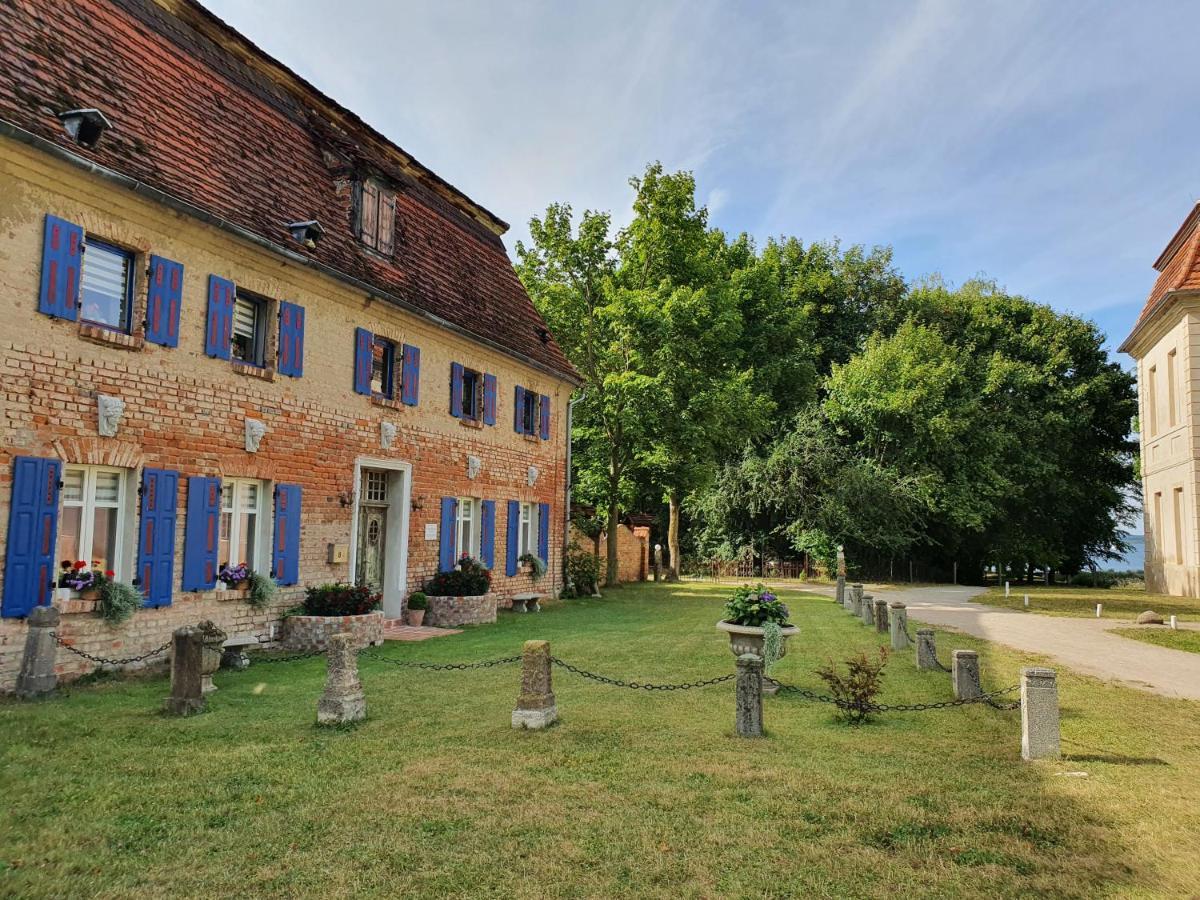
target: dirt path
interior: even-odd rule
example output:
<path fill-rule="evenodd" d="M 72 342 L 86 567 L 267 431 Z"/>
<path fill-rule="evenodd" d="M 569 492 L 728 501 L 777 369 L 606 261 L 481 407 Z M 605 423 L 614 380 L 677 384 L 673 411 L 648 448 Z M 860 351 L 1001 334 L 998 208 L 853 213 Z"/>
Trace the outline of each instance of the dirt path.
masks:
<path fill-rule="evenodd" d="M 994 607 L 971 602 L 984 588 L 959 586 L 935 586 L 913 589 L 875 590 L 875 596 L 905 602 L 912 621 L 955 628 L 975 636 L 1025 651 L 1050 656 L 1079 672 L 1116 681 L 1165 696 L 1200 700 L 1200 654 L 1166 648 L 1109 634 L 1108 630 L 1131 625 L 1120 620 L 1053 617 Z M 821 587 L 815 590 L 832 595 L 833 590 Z"/>

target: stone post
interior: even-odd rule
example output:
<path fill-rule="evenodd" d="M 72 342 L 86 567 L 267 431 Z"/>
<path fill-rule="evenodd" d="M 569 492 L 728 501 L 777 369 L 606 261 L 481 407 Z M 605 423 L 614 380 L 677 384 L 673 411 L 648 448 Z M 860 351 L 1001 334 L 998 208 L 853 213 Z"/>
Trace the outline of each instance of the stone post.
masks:
<path fill-rule="evenodd" d="M 342 725 L 360 721 L 366 718 L 366 706 L 365 697 L 358 674 L 357 654 L 353 642 L 353 635 L 340 633 L 330 637 L 327 652 L 327 678 L 324 691 L 317 705 L 317 725 Z"/>
<path fill-rule="evenodd" d="M 874 624 L 874 597 L 870 594 L 862 594 L 861 601 L 860 616 L 863 624 L 870 626 Z"/>
<path fill-rule="evenodd" d="M 890 606 L 890 615 L 889 624 L 892 650 L 906 650 L 910 645 L 907 633 L 907 619 L 906 604 L 899 602 L 892 602 Z"/>
<path fill-rule="evenodd" d="M 662 548 L 661 544 L 656 544 L 654 548 L 653 563 L 654 581 L 659 582 L 661 577 L 662 559 Z"/>
<path fill-rule="evenodd" d="M 28 628 L 23 656 L 15 688 L 17 697 L 24 699 L 37 699 L 53 693 L 57 684 L 57 674 L 55 668 L 57 649 L 54 633 L 60 622 L 60 613 L 58 609 L 48 606 L 37 606 L 31 612 L 27 620 Z"/>
<path fill-rule="evenodd" d="M 202 657 L 202 690 L 205 695 L 218 690 L 212 679 L 214 673 L 219 669 L 224 652 L 223 646 L 228 634 L 209 620 L 199 623 L 198 628 L 202 632 L 204 649 Z"/>
<path fill-rule="evenodd" d="M 919 629 L 917 633 L 917 670 L 937 670 L 936 650 L 934 633 L 932 629 Z"/>
<path fill-rule="evenodd" d="M 979 697 L 982 693 L 978 655 L 976 651 L 959 649 L 952 651 L 952 681 L 955 699 L 967 699 Z"/>
<path fill-rule="evenodd" d="M 185 716 L 202 711 L 205 706 L 202 669 L 205 649 L 204 642 L 206 634 L 195 626 L 187 626 L 178 629 L 173 633 L 172 650 L 171 694 L 164 704 L 166 712 L 173 715 Z"/>
<path fill-rule="evenodd" d="M 550 644 L 546 641 L 525 641 L 523 648 L 521 689 L 511 720 L 512 728 L 537 730 L 546 728 L 557 720 L 556 700 L 552 690 L 551 659 Z"/>
<path fill-rule="evenodd" d="M 764 664 L 762 658 L 753 654 L 742 654 L 737 658 L 736 697 L 736 712 L 735 727 L 737 735 L 743 737 L 761 737 L 763 733 L 763 720 L 762 693 Z"/>
<path fill-rule="evenodd" d="M 860 610 L 863 593 L 863 585 L 860 583 L 855 583 L 850 586 L 848 599 L 846 603 L 846 609 L 856 616 L 860 615 Z"/>
<path fill-rule="evenodd" d="M 844 549 L 843 545 L 838 545 L 837 549 L 836 568 L 836 583 L 835 602 L 844 607 L 845 603 L 846 577 L 846 567 Z"/>
<path fill-rule="evenodd" d="M 889 634 L 888 602 L 884 599 L 874 599 L 874 619 L 876 631 L 882 634 Z"/>
<path fill-rule="evenodd" d="M 1061 752 L 1058 696 L 1055 670 L 1041 667 L 1022 668 L 1021 691 L 1022 759 L 1029 760 L 1048 758 L 1060 758 Z"/>

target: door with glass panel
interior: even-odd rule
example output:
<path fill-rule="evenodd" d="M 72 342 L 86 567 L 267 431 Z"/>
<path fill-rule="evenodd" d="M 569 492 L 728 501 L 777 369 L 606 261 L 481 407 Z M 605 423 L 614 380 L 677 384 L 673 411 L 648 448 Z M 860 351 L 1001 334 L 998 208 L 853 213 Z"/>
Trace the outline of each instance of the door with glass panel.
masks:
<path fill-rule="evenodd" d="M 362 472 L 360 488 L 359 519 L 357 526 L 356 570 L 355 577 L 356 584 L 368 586 L 377 591 L 383 590 L 384 585 L 388 510 L 389 506 L 389 472 L 367 469 Z"/>

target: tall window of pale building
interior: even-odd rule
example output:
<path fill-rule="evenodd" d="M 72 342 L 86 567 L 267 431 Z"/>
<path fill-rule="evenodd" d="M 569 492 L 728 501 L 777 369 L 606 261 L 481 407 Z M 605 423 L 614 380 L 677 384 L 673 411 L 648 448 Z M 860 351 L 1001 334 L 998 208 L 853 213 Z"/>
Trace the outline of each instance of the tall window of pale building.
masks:
<path fill-rule="evenodd" d="M 1184 564 L 1183 516 L 1183 487 L 1176 487 L 1173 492 L 1174 559 L 1177 564 Z"/>
<path fill-rule="evenodd" d="M 1156 385 L 1157 369 L 1153 365 L 1148 372 L 1146 398 L 1146 408 L 1148 435 L 1152 437 L 1158 432 L 1157 423 Z"/>
<path fill-rule="evenodd" d="M 1168 418 L 1169 428 L 1177 425 L 1177 379 L 1176 375 L 1177 361 L 1177 352 L 1173 347 L 1168 354 L 1167 378 L 1168 382 Z"/>
<path fill-rule="evenodd" d="M 1153 536 L 1152 550 L 1155 557 L 1162 558 L 1164 554 L 1166 536 L 1163 525 L 1162 492 L 1155 492 L 1153 499 L 1153 517 L 1151 525 Z"/>

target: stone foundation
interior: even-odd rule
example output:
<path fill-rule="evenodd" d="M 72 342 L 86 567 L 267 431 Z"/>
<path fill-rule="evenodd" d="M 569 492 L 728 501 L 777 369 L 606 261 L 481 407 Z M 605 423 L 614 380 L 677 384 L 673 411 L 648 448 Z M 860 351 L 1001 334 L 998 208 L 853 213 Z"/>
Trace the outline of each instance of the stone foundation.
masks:
<path fill-rule="evenodd" d="M 352 648 L 357 649 L 370 645 L 377 646 L 383 643 L 384 616 L 381 610 L 360 615 L 350 616 L 290 616 L 284 619 L 282 629 L 282 642 L 285 649 L 292 652 L 314 652 L 328 649 L 332 637 L 337 634 L 345 633 L 350 635 Z"/>
<path fill-rule="evenodd" d="M 446 628 L 469 624 L 479 624 L 494 623 L 497 618 L 497 597 L 490 593 L 485 595 L 464 597 L 444 596 L 427 596 L 428 606 L 423 624 L 427 626 Z"/>

